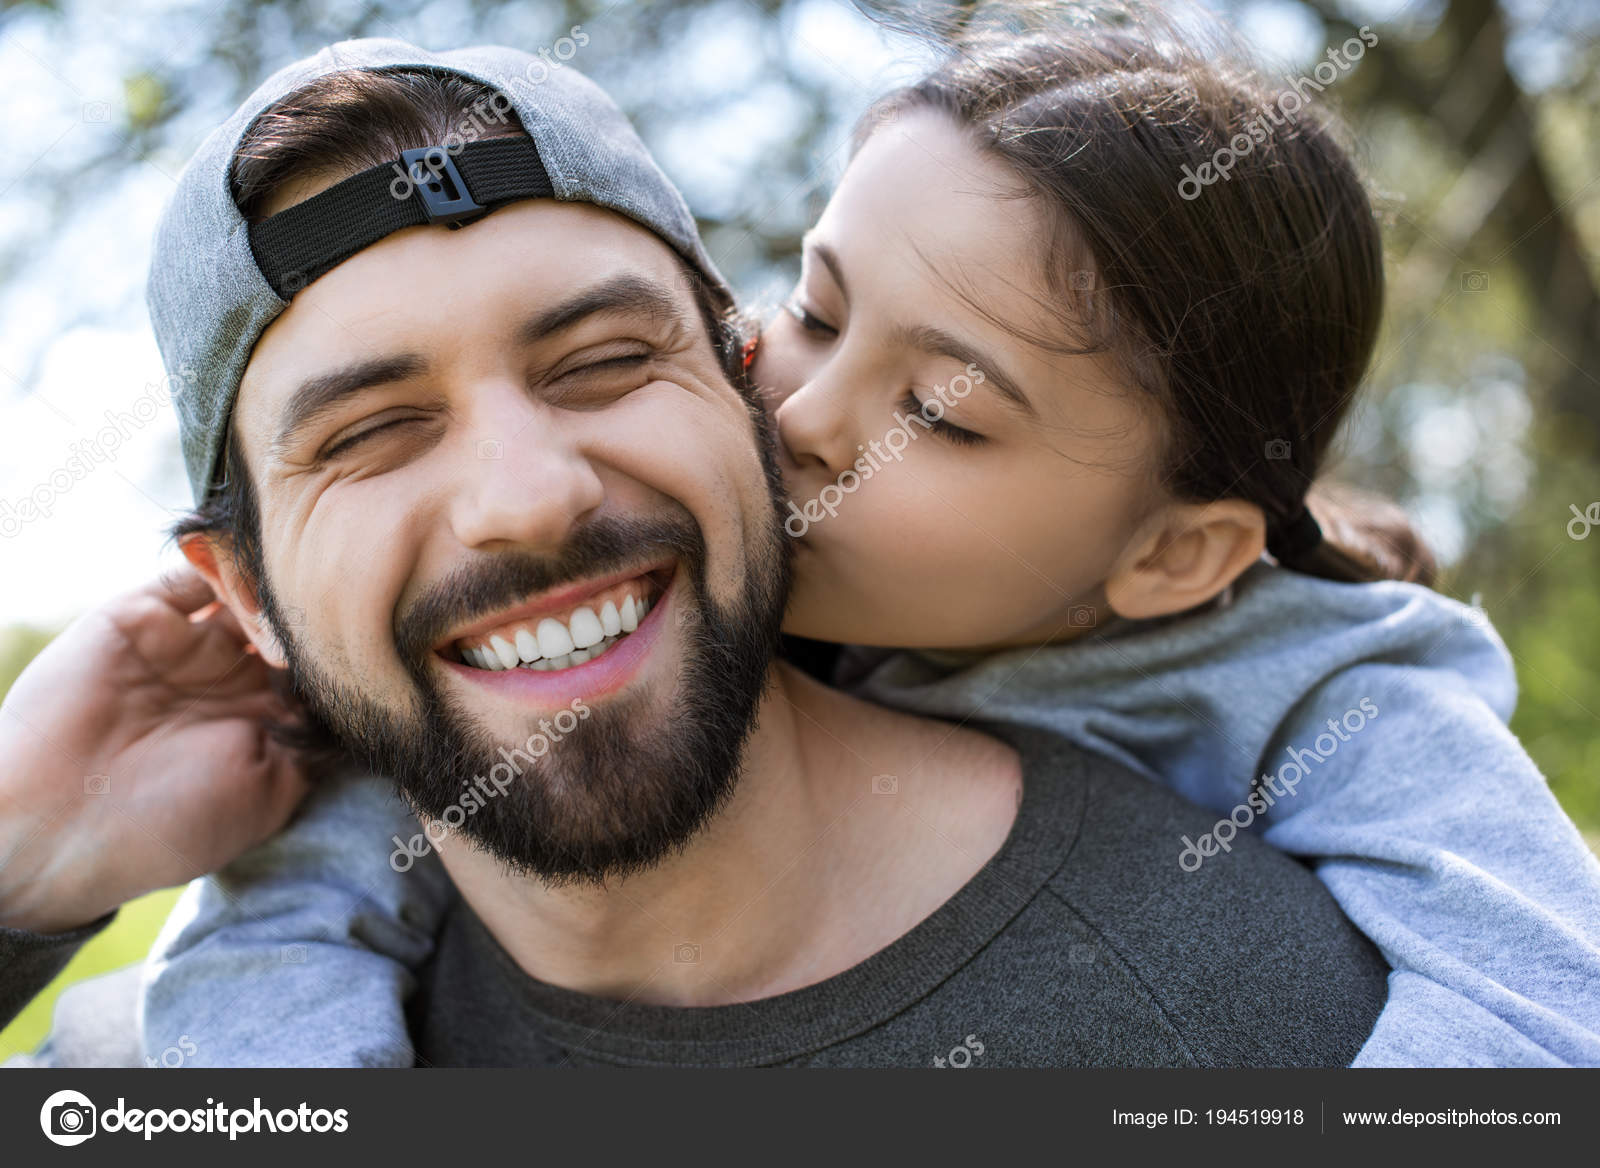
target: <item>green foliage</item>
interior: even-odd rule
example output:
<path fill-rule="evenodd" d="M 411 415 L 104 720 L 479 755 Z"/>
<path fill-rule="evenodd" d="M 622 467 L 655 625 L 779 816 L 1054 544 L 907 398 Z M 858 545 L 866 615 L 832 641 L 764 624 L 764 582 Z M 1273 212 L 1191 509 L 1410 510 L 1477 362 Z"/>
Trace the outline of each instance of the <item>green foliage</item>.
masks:
<path fill-rule="evenodd" d="M 16 678 L 37 653 L 43 649 L 54 637 L 54 632 L 23 626 L 0 629 L 0 699 L 4 696 Z"/>

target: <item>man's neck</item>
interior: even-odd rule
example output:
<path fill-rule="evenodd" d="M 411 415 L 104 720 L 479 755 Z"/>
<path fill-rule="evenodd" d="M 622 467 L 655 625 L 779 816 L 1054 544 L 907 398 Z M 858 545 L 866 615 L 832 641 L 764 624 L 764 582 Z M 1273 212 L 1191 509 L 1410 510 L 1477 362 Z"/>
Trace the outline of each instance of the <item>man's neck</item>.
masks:
<path fill-rule="evenodd" d="M 1010 831 L 1022 788 L 1016 752 L 984 735 L 862 703 L 779 664 L 745 751 L 742 775 L 729 803 L 686 849 L 650 870 L 606 885 L 554 887 L 512 874 L 483 853 L 458 845 L 440 854 L 467 902 L 523 970 L 542 981 L 599 996 L 675 1005 L 715 1005 L 771 996 L 823 980 L 857 964 L 927 917 L 987 862 Z"/>

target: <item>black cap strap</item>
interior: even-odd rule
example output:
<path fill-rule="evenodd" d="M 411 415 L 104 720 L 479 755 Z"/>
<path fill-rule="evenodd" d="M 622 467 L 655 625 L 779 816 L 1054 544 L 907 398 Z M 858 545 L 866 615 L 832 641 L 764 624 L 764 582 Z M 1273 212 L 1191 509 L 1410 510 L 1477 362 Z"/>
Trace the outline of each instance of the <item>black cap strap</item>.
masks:
<path fill-rule="evenodd" d="M 397 161 L 365 170 L 302 202 L 249 227 L 250 248 L 265 280 L 284 300 L 358 251 L 403 228 L 439 222 L 456 228 L 516 199 L 554 197 L 555 190 L 531 137 L 520 135 L 475 140 L 451 152 L 440 146 L 405 151 Z"/>
<path fill-rule="evenodd" d="M 1322 529 L 1308 508 L 1302 503 L 1297 513 L 1288 520 L 1270 526 L 1267 538 L 1267 550 L 1280 564 L 1290 567 L 1322 543 L 1324 537 Z"/>

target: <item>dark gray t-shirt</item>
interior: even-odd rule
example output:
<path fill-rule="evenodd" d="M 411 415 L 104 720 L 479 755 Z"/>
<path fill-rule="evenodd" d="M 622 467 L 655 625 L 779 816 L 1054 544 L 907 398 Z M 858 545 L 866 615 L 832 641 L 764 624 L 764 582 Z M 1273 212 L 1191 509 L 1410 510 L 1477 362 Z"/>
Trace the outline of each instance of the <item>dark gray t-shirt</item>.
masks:
<path fill-rule="evenodd" d="M 1247 836 L 1191 874 L 1179 868 L 1180 837 L 1208 831 L 1212 817 L 1124 769 L 1039 732 L 987 726 L 1017 747 L 1023 760 L 1024 796 L 1014 828 L 998 853 L 935 913 L 872 957 L 833 978 L 780 996 L 720 1007 L 674 1008 L 597 998 L 540 982 L 524 974 L 463 902 L 447 923 L 411 1013 L 413 1035 L 422 1064 L 483 1066 L 935 1066 L 1124 1066 L 1347 1065 L 1359 1050 L 1385 1002 L 1387 966 L 1305 867 Z"/>

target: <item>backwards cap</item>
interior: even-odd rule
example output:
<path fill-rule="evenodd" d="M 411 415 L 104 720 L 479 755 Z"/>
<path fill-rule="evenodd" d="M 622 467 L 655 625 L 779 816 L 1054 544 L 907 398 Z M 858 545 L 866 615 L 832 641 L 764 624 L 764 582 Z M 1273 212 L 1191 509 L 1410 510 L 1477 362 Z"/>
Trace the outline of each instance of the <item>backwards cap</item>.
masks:
<path fill-rule="evenodd" d="M 421 224 L 460 225 L 516 199 L 542 198 L 591 203 L 620 213 L 656 233 L 708 282 L 715 297 L 732 302 L 727 286 L 704 250 L 691 212 L 616 105 L 597 86 L 569 67 L 553 66 L 536 55 L 496 45 L 433 53 L 392 38 L 367 38 L 336 43 L 271 75 L 200 147 L 184 170 L 157 228 L 147 289 L 149 311 L 178 412 L 183 453 L 195 502 L 201 505 L 211 491 L 237 391 L 255 342 L 297 291 L 338 263 L 396 230 Z M 478 82 L 496 92 L 482 113 L 486 127 L 514 112 L 528 136 L 469 140 L 470 132 L 405 153 L 386 166 L 372 168 L 255 225 L 246 224 L 230 193 L 230 163 L 244 135 L 262 112 L 317 78 L 350 70 L 402 70 L 433 70 Z"/>

